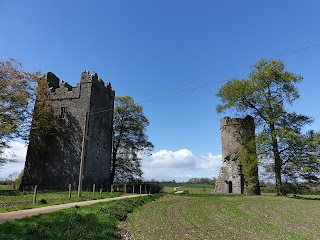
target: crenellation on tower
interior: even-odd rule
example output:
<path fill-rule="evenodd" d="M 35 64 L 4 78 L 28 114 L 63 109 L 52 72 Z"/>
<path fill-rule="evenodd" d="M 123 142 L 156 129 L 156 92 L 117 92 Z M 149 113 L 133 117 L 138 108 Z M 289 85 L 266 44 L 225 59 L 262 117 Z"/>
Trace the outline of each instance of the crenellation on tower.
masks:
<path fill-rule="evenodd" d="M 92 78 L 92 77 L 89 71 L 87 70 L 86 69 L 83 73 L 82 71 L 81 78 L 80 82 L 91 82 Z"/>
<path fill-rule="evenodd" d="M 65 91 L 72 91 L 72 87 L 73 88 L 71 85 L 64 81 L 62 81 L 61 85 L 60 83 L 60 88 L 65 89 Z"/>

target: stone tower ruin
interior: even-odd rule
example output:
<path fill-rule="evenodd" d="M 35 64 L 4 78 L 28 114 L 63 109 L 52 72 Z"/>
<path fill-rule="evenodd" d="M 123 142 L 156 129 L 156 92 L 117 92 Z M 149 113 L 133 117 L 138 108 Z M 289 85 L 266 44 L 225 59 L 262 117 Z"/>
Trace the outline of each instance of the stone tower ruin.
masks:
<path fill-rule="evenodd" d="M 110 188 L 110 172 L 113 123 L 113 115 L 114 99 L 115 93 L 112 89 L 110 83 L 106 84 L 100 79 L 96 73 L 91 75 L 88 71 L 82 73 L 80 81 L 75 87 L 70 86 L 67 82 L 62 81 L 51 72 L 47 72 L 46 79 L 49 87 L 49 91 L 47 97 L 51 104 L 52 108 L 53 116 L 56 120 L 58 127 L 49 138 L 39 139 L 44 142 L 45 148 L 38 148 L 39 140 L 32 137 L 36 130 L 33 126 L 35 119 L 33 121 L 30 134 L 30 138 L 22 182 L 20 189 L 29 188 L 35 185 L 43 189 L 67 189 L 70 183 L 75 190 L 78 185 L 82 145 L 83 139 L 83 130 L 86 125 L 83 177 L 82 185 L 84 189 L 91 189 L 93 184 L 106 190 Z M 87 125 L 84 124 L 87 115 Z"/>
<path fill-rule="evenodd" d="M 215 192 L 222 193 L 236 193 L 241 194 L 245 193 L 256 194 L 260 194 L 260 191 L 258 177 L 258 171 L 257 158 L 255 146 L 255 129 L 254 118 L 250 116 L 246 116 L 244 119 L 240 118 L 235 118 L 225 117 L 220 120 L 220 125 L 222 144 L 222 166 L 216 184 Z"/>

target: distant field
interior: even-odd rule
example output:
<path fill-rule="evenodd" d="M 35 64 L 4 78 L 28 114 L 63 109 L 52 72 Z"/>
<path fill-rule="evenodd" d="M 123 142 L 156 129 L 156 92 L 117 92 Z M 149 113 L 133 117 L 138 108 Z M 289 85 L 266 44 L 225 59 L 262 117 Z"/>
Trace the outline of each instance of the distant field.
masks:
<path fill-rule="evenodd" d="M 205 197 L 179 196 L 169 195 L 155 202 L 145 205 L 138 211 L 131 214 L 128 219 L 131 231 L 136 239 L 177 239 L 181 240 L 186 239 L 319 239 L 320 233 L 320 201 L 293 199 L 283 197 L 265 196 L 225 195 L 216 195 L 202 195 Z"/>
<path fill-rule="evenodd" d="M 179 183 L 160 183 L 160 184 L 163 188 L 164 192 L 169 193 L 174 193 L 174 188 L 178 187 L 177 188 L 176 190 L 181 191 L 183 191 L 187 193 L 196 194 L 202 194 L 213 193 L 214 191 L 215 186 L 214 185 L 204 184 L 197 184 Z"/>
<path fill-rule="evenodd" d="M 14 185 L 0 185 L 0 190 L 14 190 Z"/>
<path fill-rule="evenodd" d="M 169 187 L 177 187 L 179 186 L 188 187 L 203 188 L 201 187 L 210 188 L 214 188 L 214 185 L 206 184 L 199 184 L 183 183 L 173 183 L 169 182 L 171 183 L 156 183 L 160 185 L 160 186 Z"/>
<path fill-rule="evenodd" d="M 212 193 L 214 192 L 214 188 L 212 186 L 211 188 L 207 187 L 188 187 L 182 186 L 177 189 L 179 191 L 183 191 L 187 193 L 196 194 L 205 194 Z M 164 188 L 164 192 L 168 193 L 172 193 L 174 192 L 174 188 L 173 187 L 169 187 L 165 186 Z"/>

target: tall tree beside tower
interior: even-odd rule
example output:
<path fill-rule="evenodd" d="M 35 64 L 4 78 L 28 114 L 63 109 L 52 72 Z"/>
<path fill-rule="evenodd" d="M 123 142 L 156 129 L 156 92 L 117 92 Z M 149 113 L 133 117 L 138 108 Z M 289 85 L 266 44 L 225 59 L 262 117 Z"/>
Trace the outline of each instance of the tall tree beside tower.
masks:
<path fill-rule="evenodd" d="M 14 139 L 17 138 L 27 139 L 28 138 L 31 121 L 31 117 L 35 98 L 35 87 L 41 75 L 40 71 L 30 73 L 23 69 L 22 63 L 15 59 L 10 58 L 8 61 L 0 61 L 0 167 L 7 162 L 14 161 L 14 159 L 4 155 L 4 150 L 9 148 L 9 142 Z"/>
<path fill-rule="evenodd" d="M 282 177 L 289 171 L 294 159 L 290 158 L 285 154 L 290 154 L 290 151 L 299 144 L 299 149 L 301 149 L 309 143 L 310 147 L 314 147 L 302 133 L 302 128 L 307 124 L 312 123 L 312 119 L 306 116 L 291 112 L 287 109 L 299 96 L 296 84 L 301 82 L 303 78 L 300 76 L 284 70 L 285 67 L 283 62 L 273 60 L 269 61 L 263 59 L 253 66 L 248 79 L 231 79 L 223 86 L 218 91 L 216 95 L 220 98 L 222 103 L 217 106 L 217 112 L 221 112 L 232 109 L 241 114 L 244 113 L 254 116 L 259 130 L 257 137 L 259 155 L 264 159 L 273 159 L 271 164 L 275 177 L 277 195 L 281 195 L 285 194 L 282 184 Z M 320 162 L 314 157 L 318 153 L 318 149 L 311 149 L 310 155 L 305 161 L 305 169 L 311 169 L 316 172 L 315 165 Z"/>
<path fill-rule="evenodd" d="M 112 153 L 111 174 L 111 184 L 115 181 L 132 181 L 141 177 L 143 173 L 141 169 L 141 159 L 139 158 L 139 154 L 150 154 L 153 148 L 152 143 L 148 139 L 146 132 L 146 128 L 149 124 L 148 120 L 144 115 L 142 106 L 135 103 L 133 99 L 127 95 L 123 97 L 115 97 L 115 103 L 113 129 Z"/>

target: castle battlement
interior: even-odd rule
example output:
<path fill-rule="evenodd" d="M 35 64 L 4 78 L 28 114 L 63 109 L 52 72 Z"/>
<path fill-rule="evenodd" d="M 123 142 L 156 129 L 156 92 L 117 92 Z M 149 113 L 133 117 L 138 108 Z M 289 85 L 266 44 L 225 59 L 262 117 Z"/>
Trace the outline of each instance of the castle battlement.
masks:
<path fill-rule="evenodd" d="M 112 88 L 111 89 L 111 84 L 109 81 L 106 85 L 104 82 L 101 78 L 99 78 L 98 74 L 94 72 L 93 74 L 89 74 L 91 73 L 87 70 L 85 70 L 81 75 L 80 83 L 91 83 L 95 86 L 99 87 L 102 90 L 106 90 L 109 94 L 112 92 L 110 92 Z M 112 93 L 114 94 L 113 91 Z"/>
<path fill-rule="evenodd" d="M 51 72 L 48 72 L 46 77 L 50 90 L 51 90 L 50 97 L 51 100 L 64 99 L 68 99 L 79 98 L 81 94 L 81 86 L 82 84 L 91 83 L 92 85 L 97 87 L 104 91 L 109 95 L 113 96 L 114 98 L 115 94 L 112 90 L 111 83 L 107 82 L 106 86 L 103 80 L 99 78 L 97 73 L 91 74 L 90 73 L 90 72 L 86 70 L 81 75 L 80 83 L 79 83 L 74 87 L 73 87 L 69 84 L 66 82 L 59 79 L 56 75 Z"/>
<path fill-rule="evenodd" d="M 244 119 L 240 118 L 235 118 L 225 117 L 220 120 L 220 129 L 227 127 L 229 128 L 233 128 L 237 126 L 240 127 L 244 124 L 244 121 L 251 121 L 248 119 L 254 119 L 250 116 L 248 116 Z"/>

